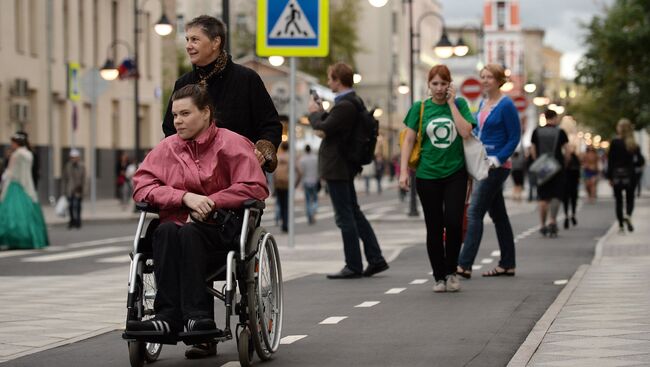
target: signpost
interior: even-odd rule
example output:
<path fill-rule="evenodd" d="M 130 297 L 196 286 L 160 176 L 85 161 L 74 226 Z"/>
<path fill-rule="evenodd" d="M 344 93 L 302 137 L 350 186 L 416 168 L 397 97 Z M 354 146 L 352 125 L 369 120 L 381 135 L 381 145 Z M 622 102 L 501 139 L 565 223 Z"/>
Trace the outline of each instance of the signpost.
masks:
<path fill-rule="evenodd" d="M 273 56 L 290 57 L 290 94 L 288 139 L 290 148 L 289 153 L 289 173 L 288 242 L 289 247 L 294 247 L 294 210 L 296 157 L 295 144 L 296 112 L 295 80 L 296 72 L 295 57 L 323 57 L 329 54 L 329 0 L 258 0 L 257 15 L 257 26 L 256 47 L 257 55 L 266 57 Z"/>
<path fill-rule="evenodd" d="M 513 99 L 515 106 L 519 112 L 524 112 L 526 109 L 528 105 L 527 99 L 523 96 L 518 96 Z"/>
<path fill-rule="evenodd" d="M 472 77 L 468 77 L 468 78 L 464 80 L 460 87 L 460 93 L 468 99 L 473 100 L 477 98 L 481 95 L 482 89 L 480 82 L 477 78 Z"/>

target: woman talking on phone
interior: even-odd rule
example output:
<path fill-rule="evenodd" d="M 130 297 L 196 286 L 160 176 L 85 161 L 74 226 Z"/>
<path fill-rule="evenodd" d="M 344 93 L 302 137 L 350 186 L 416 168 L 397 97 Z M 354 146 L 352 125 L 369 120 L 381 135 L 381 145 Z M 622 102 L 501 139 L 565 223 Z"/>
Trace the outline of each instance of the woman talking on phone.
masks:
<path fill-rule="evenodd" d="M 461 287 L 455 272 L 462 239 L 462 225 L 468 175 L 466 170 L 462 139 L 469 137 L 475 123 L 466 101 L 456 97 L 449 69 L 444 65 L 436 65 L 428 72 L 428 87 L 432 98 L 414 103 L 403 122 L 407 127 L 405 140 L 401 148 L 400 189 L 409 190 L 408 162 L 419 130 L 422 129 L 421 155 L 415 174 L 417 192 L 423 209 L 427 231 L 427 250 L 435 281 L 433 292 L 457 292 Z"/>

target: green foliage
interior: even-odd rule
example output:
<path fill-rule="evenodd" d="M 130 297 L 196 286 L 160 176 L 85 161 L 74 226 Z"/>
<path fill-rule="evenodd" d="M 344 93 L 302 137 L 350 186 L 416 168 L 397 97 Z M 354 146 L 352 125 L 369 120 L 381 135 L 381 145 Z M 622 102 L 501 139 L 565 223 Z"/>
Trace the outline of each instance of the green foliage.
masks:
<path fill-rule="evenodd" d="M 358 21 L 358 15 L 360 11 L 360 5 L 358 0 L 340 0 L 331 4 L 330 25 L 330 51 L 327 57 L 321 58 L 300 58 L 298 65 L 301 70 L 318 77 L 320 84 L 326 84 L 327 76 L 327 67 L 330 65 L 340 61 L 348 63 L 354 68 L 354 58 L 357 52 L 362 50 L 357 33 L 356 28 Z"/>
<path fill-rule="evenodd" d="M 575 114 L 578 119 L 591 126 L 606 136 L 614 132 L 617 121 L 623 117 L 630 118 L 638 128 L 650 126 L 650 46 L 650 2 L 646 0 L 617 0 L 611 8 L 607 9 L 604 17 L 595 17 L 585 27 L 589 33 L 586 38 L 587 52 L 577 67 L 576 83 L 585 86 L 585 94 L 572 107 L 570 112 Z"/>

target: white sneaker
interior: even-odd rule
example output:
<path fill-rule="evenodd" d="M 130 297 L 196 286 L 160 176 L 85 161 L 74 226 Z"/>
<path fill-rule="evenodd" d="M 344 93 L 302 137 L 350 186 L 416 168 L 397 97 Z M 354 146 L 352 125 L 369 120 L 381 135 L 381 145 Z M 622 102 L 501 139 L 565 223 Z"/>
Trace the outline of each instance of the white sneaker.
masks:
<path fill-rule="evenodd" d="M 446 291 L 449 292 L 456 292 L 460 290 L 460 282 L 457 275 L 455 274 L 451 274 L 446 276 Z"/>
<path fill-rule="evenodd" d="M 444 280 L 440 280 L 436 281 L 433 287 L 433 292 L 445 292 L 447 289 L 446 284 Z"/>

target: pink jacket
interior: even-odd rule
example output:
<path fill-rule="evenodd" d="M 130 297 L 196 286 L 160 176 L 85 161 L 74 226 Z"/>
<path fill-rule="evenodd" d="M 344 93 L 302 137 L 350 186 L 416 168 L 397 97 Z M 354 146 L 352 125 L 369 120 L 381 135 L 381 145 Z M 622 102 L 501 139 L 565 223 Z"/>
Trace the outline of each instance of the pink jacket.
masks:
<path fill-rule="evenodd" d="M 269 194 L 265 177 L 254 153 L 254 145 L 247 139 L 226 129 L 218 128 L 212 124 L 194 140 L 184 140 L 176 134 L 168 137 L 159 143 L 146 157 L 133 177 L 134 187 L 133 200 L 149 203 L 159 208 L 161 222 L 172 221 L 181 225 L 186 222 L 190 210 L 182 204 L 182 197 L 187 192 L 208 196 L 218 208 L 239 208 L 246 199 L 264 200 Z"/>

